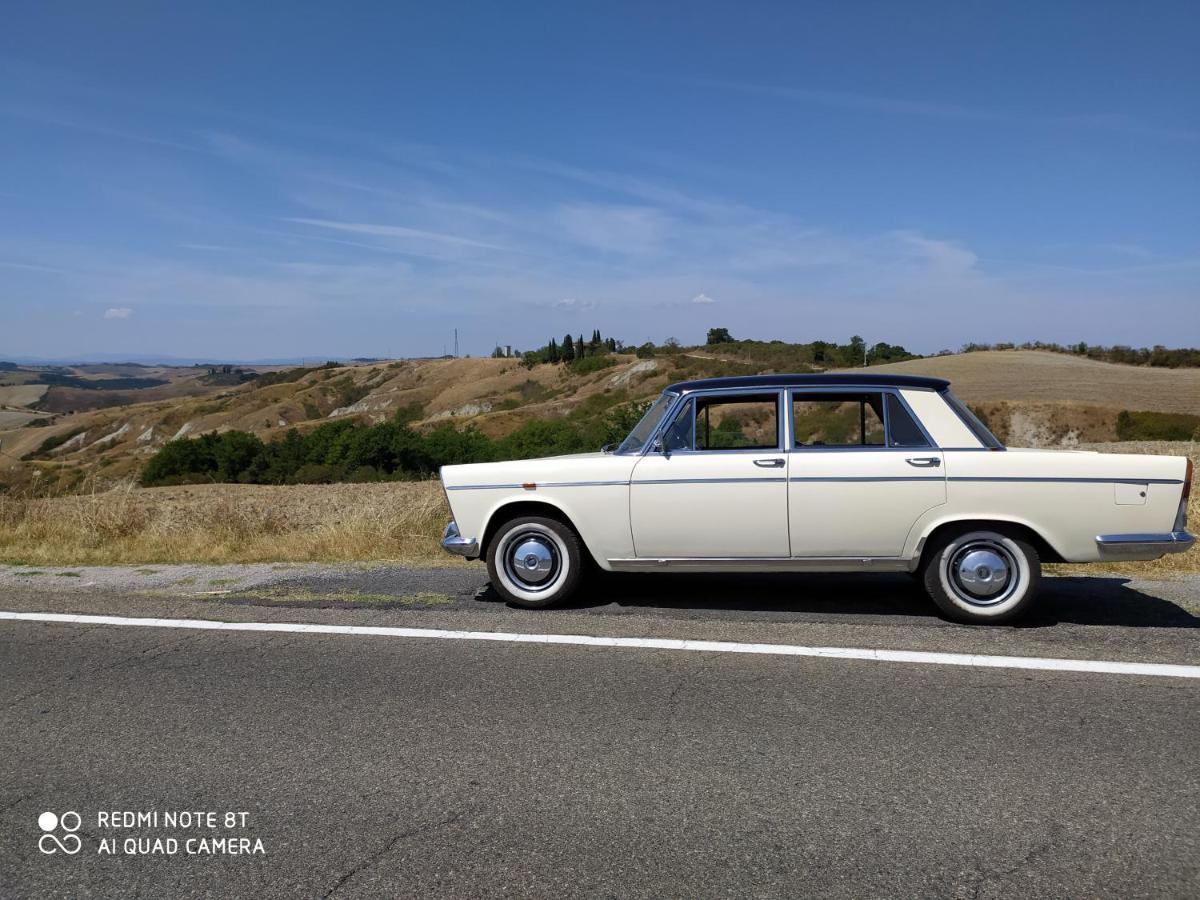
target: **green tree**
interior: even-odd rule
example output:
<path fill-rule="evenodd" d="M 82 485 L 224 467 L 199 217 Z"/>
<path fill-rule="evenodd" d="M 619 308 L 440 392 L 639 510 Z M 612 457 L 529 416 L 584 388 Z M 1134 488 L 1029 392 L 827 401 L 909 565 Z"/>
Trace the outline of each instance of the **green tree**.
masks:
<path fill-rule="evenodd" d="M 851 365 L 857 365 L 861 362 L 865 363 L 865 355 L 866 347 L 864 339 L 860 335 L 855 335 L 850 338 L 849 347 L 851 357 L 850 362 Z"/>
<path fill-rule="evenodd" d="M 561 356 L 562 361 L 568 363 L 574 360 L 576 357 L 574 341 L 571 335 L 567 333 L 564 337 L 562 345 Z"/>
<path fill-rule="evenodd" d="M 734 339 L 727 328 L 712 328 L 708 330 L 706 345 L 714 345 L 734 342 Z"/>

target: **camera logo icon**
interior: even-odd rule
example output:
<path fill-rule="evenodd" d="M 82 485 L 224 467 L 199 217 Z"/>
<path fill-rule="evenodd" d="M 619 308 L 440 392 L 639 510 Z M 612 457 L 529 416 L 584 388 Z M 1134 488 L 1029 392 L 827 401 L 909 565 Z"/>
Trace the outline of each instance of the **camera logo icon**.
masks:
<path fill-rule="evenodd" d="M 60 852 L 69 855 L 77 854 L 82 848 L 81 838 L 75 833 L 81 828 L 81 818 L 76 811 L 67 811 L 60 815 L 46 810 L 38 818 L 38 825 L 43 833 L 39 838 L 38 843 L 39 850 L 44 854 L 50 855 Z M 57 833 L 61 827 L 62 837 Z"/>

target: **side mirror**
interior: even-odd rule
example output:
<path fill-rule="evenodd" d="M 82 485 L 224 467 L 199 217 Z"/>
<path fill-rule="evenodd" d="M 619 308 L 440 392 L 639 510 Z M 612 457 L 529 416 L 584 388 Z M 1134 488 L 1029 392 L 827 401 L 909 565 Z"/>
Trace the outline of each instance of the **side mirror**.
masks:
<path fill-rule="evenodd" d="M 651 448 L 653 452 L 662 454 L 666 458 L 670 458 L 670 450 L 666 446 L 661 435 L 654 439 Z"/>

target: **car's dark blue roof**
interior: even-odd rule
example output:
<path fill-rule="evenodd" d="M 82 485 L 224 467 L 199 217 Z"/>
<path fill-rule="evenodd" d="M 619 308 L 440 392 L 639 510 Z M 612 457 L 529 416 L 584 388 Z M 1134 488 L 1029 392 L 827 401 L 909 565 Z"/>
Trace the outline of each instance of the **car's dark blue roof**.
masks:
<path fill-rule="evenodd" d="M 838 374 L 833 373 L 811 374 L 776 374 L 709 378 L 678 382 L 669 386 L 667 390 L 681 393 L 695 390 L 827 386 L 863 387 L 868 386 L 920 389 L 940 391 L 949 387 L 949 380 L 931 377 L 882 373 L 857 372 Z"/>

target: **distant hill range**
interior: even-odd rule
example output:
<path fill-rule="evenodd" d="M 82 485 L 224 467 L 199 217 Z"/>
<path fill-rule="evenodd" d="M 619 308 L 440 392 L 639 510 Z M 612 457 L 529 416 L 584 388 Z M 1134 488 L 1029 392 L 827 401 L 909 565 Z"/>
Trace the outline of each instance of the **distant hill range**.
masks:
<path fill-rule="evenodd" d="M 0 481 L 12 484 L 37 479 L 70 488 L 91 472 L 116 477 L 132 475 L 167 441 L 213 431 L 244 430 L 269 441 L 291 429 L 309 430 L 324 422 L 349 419 L 370 424 L 401 416 L 420 430 L 449 422 L 457 427 L 473 426 L 492 437 L 503 436 L 530 420 L 594 414 L 653 396 L 672 381 L 701 377 L 779 371 L 819 371 L 827 368 L 811 356 L 811 345 L 733 342 L 699 347 L 642 348 L 635 352 L 603 352 L 569 363 L 535 364 L 514 358 L 447 358 L 317 365 L 309 367 L 90 365 L 40 367 L 18 364 L 0 367 Z M 1013 349 L 945 355 L 873 365 L 869 370 L 926 374 L 950 378 L 957 393 L 978 410 L 1001 437 L 1013 445 L 1062 446 L 1130 437 L 1131 423 L 1171 424 L 1170 437 L 1191 436 L 1200 421 L 1200 369 L 1120 365 L 1068 353 Z"/>

